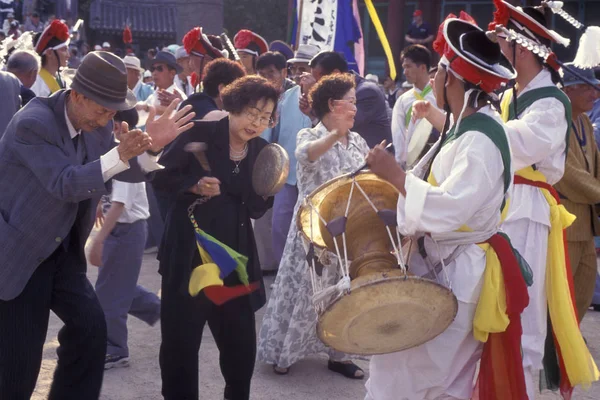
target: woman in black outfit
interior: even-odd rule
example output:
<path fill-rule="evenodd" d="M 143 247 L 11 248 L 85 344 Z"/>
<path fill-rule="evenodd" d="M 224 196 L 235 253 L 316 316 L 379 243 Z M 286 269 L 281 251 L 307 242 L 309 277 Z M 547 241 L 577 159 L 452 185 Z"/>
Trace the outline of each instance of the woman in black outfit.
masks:
<path fill-rule="evenodd" d="M 273 205 L 273 198 L 263 198 L 253 191 L 251 175 L 257 155 L 267 142 L 258 136 L 273 122 L 279 92 L 267 81 L 257 76 L 247 76 L 234 81 L 221 92 L 224 109 L 230 113 L 228 117 L 216 122 L 201 122 L 175 140 L 158 161 L 166 168 L 154 174 L 154 186 L 177 195 L 168 208 L 165 231 L 159 254 L 162 289 L 160 365 L 163 385 L 162 394 L 166 400 L 194 400 L 199 398 L 198 379 L 198 355 L 204 324 L 208 322 L 220 352 L 220 367 L 226 383 L 225 398 L 232 400 L 245 400 L 249 398 L 256 351 L 255 312 L 266 303 L 266 299 L 251 221 L 260 217 Z M 202 292 L 196 297 L 191 297 L 187 291 L 191 271 L 201 264 L 193 227 L 188 215 L 188 208 L 200 197 L 207 201 L 195 206 L 194 214 L 200 228 L 217 239 L 249 258 L 247 268 L 250 282 L 260 282 L 260 289 L 250 294 L 231 300 L 220 306 L 212 304 Z M 205 171 L 192 153 L 184 151 L 185 145 L 191 142 L 202 142 L 208 145 L 206 154 L 212 172 Z M 224 281 L 226 286 L 241 285 L 234 271 Z"/>

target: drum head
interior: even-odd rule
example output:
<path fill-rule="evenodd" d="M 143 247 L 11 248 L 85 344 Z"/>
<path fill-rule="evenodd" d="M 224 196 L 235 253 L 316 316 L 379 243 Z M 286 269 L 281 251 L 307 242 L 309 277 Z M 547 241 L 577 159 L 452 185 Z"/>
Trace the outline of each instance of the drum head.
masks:
<path fill-rule="evenodd" d="M 281 146 L 272 142 L 266 146 L 260 151 L 254 164 L 252 176 L 252 184 L 255 192 L 260 196 L 269 197 L 274 195 L 279 192 L 285 183 L 289 173 L 289 158 L 285 149 Z"/>
<path fill-rule="evenodd" d="M 313 206 L 303 204 L 297 214 L 297 226 L 302 235 L 308 242 L 312 241 L 318 248 L 328 248 L 332 253 L 336 251 L 333 239 L 321 221 L 315 209 L 328 221 L 344 215 L 349 197 L 353 179 L 351 174 L 344 174 L 329 181 L 316 188 L 305 200 Z M 353 200 L 351 204 L 351 210 L 355 212 L 360 209 L 363 215 L 374 217 L 368 220 L 351 218 L 347 226 L 348 243 L 353 243 L 349 246 L 354 251 L 363 254 L 368 251 L 375 251 L 371 246 L 365 248 L 355 244 L 354 239 L 361 236 L 371 243 L 388 243 L 389 241 L 383 222 L 379 219 L 359 191 L 355 190 L 353 194 Z M 361 171 L 355 178 L 378 209 L 388 209 L 395 210 L 400 192 L 391 183 L 379 178 L 374 174 L 368 171 Z"/>
<path fill-rule="evenodd" d="M 365 355 L 385 354 L 405 350 L 426 343 L 446 330 L 453 321 L 458 311 L 458 302 L 453 293 L 443 286 L 432 281 L 412 276 L 406 276 L 399 270 L 362 276 L 352 281 L 350 294 L 341 297 L 332 303 L 319 318 L 317 329 L 318 336 L 325 344 L 339 351 L 350 354 Z"/>
<path fill-rule="evenodd" d="M 408 167 L 414 166 L 418 161 L 420 155 L 421 155 L 427 144 L 433 128 L 432 124 L 425 119 L 420 119 L 416 124 L 410 141 L 408 145 L 407 152 L 407 158 L 406 163 Z"/>

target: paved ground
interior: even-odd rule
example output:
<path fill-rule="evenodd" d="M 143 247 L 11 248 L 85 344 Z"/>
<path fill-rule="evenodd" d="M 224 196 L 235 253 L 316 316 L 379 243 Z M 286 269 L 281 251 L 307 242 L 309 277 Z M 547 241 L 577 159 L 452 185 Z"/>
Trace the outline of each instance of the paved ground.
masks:
<path fill-rule="evenodd" d="M 326 367 L 326 357 L 313 357 L 294 365 L 288 376 L 278 376 L 273 374 L 269 366 L 259 364 L 256 368 L 253 382 L 252 399 L 269 400 L 281 399 L 290 400 L 320 399 L 337 400 L 364 400 L 364 381 L 352 381 L 330 372 Z M 135 318 L 130 318 L 129 323 L 131 364 L 129 368 L 106 371 L 101 400 L 148 400 L 161 399 L 160 392 L 161 383 L 158 362 L 158 352 L 160 341 L 160 326 L 149 327 Z M 200 366 L 200 391 L 202 400 L 221 400 L 224 384 L 219 370 L 217 349 L 208 329 L 206 329 L 199 358 Z M 44 359 L 36 390 L 32 399 L 46 399 L 56 362 L 57 333 L 62 324 L 58 318 L 52 315 L 47 339 L 44 350 Z M 583 330 L 596 361 L 600 364 L 600 313 L 588 312 L 583 324 Z M 146 255 L 140 279 L 140 283 L 150 290 L 159 291 L 160 283 L 155 255 Z M 596 383 L 588 392 L 577 391 L 573 399 L 584 400 L 600 399 L 600 383 Z M 559 399 L 555 394 L 545 393 L 536 400 Z M 90 266 L 89 277 L 94 283 L 97 273 L 97 269 Z M 257 317 L 257 324 L 261 324 L 262 310 Z M 358 362 L 367 371 L 368 363 Z"/>

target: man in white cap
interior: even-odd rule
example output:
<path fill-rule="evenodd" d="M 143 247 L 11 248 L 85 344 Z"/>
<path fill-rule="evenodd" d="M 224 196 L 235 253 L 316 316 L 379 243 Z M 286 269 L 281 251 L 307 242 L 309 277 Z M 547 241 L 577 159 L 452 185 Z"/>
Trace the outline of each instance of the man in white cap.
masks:
<path fill-rule="evenodd" d="M 298 48 L 294 55 L 294 57 L 288 60 L 289 68 L 290 72 L 289 74 L 289 78 L 295 81 L 300 86 L 300 78 L 303 73 L 310 73 L 309 63 L 312 58 L 318 54 L 320 50 L 318 46 L 307 44 L 301 44 Z"/>
<path fill-rule="evenodd" d="M 141 67 L 141 62 L 136 56 L 130 55 L 126 55 L 123 59 L 127 72 L 128 88 L 134 92 L 138 102 L 146 101 L 148 97 L 154 93 L 152 86 L 146 84 L 141 81 L 141 76 L 144 71 Z"/>
<path fill-rule="evenodd" d="M 102 50 L 110 52 L 111 50 L 111 46 L 109 42 L 104 42 L 102 45 Z"/>
<path fill-rule="evenodd" d="M 7 36 L 11 26 L 11 24 L 14 20 L 14 15 L 11 11 L 11 13 L 8 13 L 5 19 L 4 19 L 2 29 L 5 33 Z"/>
<path fill-rule="evenodd" d="M 184 46 L 180 46 L 175 52 L 175 56 L 177 64 L 182 68 L 182 72 L 178 74 L 175 78 L 174 82 L 178 89 L 182 92 L 187 96 L 189 96 L 194 93 L 194 89 L 191 83 L 191 74 L 192 72 L 190 64 L 190 60 L 189 55 Z"/>

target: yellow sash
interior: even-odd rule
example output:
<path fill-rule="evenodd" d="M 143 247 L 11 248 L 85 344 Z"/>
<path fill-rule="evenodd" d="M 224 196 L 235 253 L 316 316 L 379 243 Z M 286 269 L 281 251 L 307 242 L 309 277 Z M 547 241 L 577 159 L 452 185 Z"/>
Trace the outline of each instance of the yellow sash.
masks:
<path fill-rule="evenodd" d="M 564 246 L 563 230 L 570 226 L 576 217 L 568 212 L 554 197 L 547 189 L 538 188 L 544 196 L 550 207 L 550 229 L 548 241 L 546 271 L 546 292 L 549 312 L 553 330 L 563 358 L 567 375 L 572 386 L 580 385 L 587 387 L 600 378 L 600 374 L 588 349 L 581 334 L 575 312 L 567 277 L 566 260 Z M 516 175 L 532 181 L 541 182 L 546 182 L 545 176 L 539 171 L 530 166 L 517 171 Z M 502 112 L 502 119 L 507 123 L 509 116 L 509 108 L 513 94 L 512 90 L 504 93 L 501 106 Z"/>
<path fill-rule="evenodd" d="M 500 333 L 506 331 L 510 321 L 507 314 L 506 295 L 503 275 L 501 265 L 495 250 L 487 243 L 477 244 L 486 253 L 486 264 L 481 291 L 473 322 L 473 334 L 476 340 L 483 342 L 487 342 L 490 333 Z M 439 186 L 432 171 L 427 180 L 432 186 L 437 187 Z M 505 219 L 508 208 L 508 200 L 502 212 L 501 220 Z M 463 232 L 472 232 L 472 229 L 465 225 L 457 230 Z"/>
<path fill-rule="evenodd" d="M 46 69 L 42 68 L 40 68 L 39 75 L 48 87 L 50 89 L 51 93 L 55 93 L 57 91 L 61 89 L 55 77 L 50 74 Z"/>
<path fill-rule="evenodd" d="M 585 343 L 581 334 L 575 312 L 567 276 L 565 246 L 564 242 L 563 231 L 572 224 L 576 217 L 568 212 L 554 197 L 547 189 L 539 188 L 550 206 L 550 230 L 548 240 L 546 271 L 546 292 L 549 312 L 553 330 L 561 352 L 568 378 L 572 386 L 580 385 L 587 387 L 600 378 L 600 373 Z M 517 172 L 516 174 L 526 179 L 539 182 L 546 182 L 545 176 L 540 172 L 528 167 Z"/>

